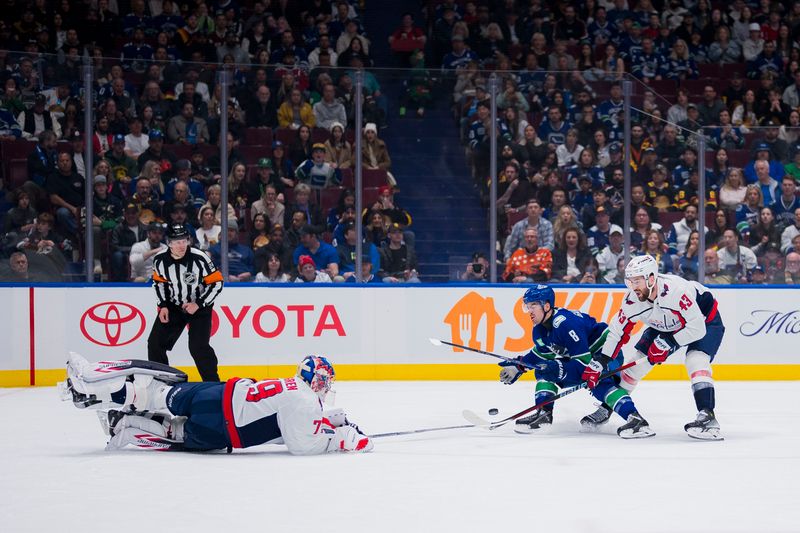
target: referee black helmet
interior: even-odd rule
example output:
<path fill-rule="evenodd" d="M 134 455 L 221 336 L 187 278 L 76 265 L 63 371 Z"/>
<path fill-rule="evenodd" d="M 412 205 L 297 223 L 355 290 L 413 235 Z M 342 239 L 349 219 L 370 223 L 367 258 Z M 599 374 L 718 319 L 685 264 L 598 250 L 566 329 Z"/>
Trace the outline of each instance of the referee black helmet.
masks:
<path fill-rule="evenodd" d="M 170 224 L 167 229 L 167 240 L 173 240 L 186 239 L 190 238 L 190 234 L 185 224 Z"/>

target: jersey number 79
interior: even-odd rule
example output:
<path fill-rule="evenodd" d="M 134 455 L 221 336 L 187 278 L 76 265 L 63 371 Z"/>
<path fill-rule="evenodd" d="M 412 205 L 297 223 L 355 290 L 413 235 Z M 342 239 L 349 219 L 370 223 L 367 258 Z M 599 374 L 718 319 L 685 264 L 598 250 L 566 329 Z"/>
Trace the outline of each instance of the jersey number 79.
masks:
<path fill-rule="evenodd" d="M 283 386 L 280 380 L 269 380 L 265 381 L 262 381 L 250 387 L 246 396 L 246 401 L 251 402 L 257 402 L 264 399 L 272 397 L 283 392 Z"/>

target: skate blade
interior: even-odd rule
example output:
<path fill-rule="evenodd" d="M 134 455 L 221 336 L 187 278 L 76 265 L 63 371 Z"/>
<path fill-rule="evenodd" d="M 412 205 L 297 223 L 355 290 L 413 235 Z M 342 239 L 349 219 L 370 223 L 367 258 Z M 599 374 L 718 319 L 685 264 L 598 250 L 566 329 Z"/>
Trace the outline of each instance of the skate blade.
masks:
<path fill-rule="evenodd" d="M 600 433 L 608 421 L 604 422 L 599 424 L 588 423 L 584 422 L 580 422 L 581 429 L 580 430 L 581 433 Z"/>
<path fill-rule="evenodd" d="M 57 393 L 62 401 L 71 401 L 73 398 L 70 385 L 68 381 L 57 382 L 56 388 L 57 386 Z"/>
<path fill-rule="evenodd" d="M 699 440 L 714 441 L 721 441 L 725 439 L 722 436 L 719 428 L 712 428 L 704 430 L 697 428 L 690 428 L 685 430 L 689 437 Z"/>
<path fill-rule="evenodd" d="M 108 412 L 103 410 L 97 410 L 96 413 L 100 424 L 103 431 L 106 436 L 111 436 L 111 433 L 108 421 Z"/>
<path fill-rule="evenodd" d="M 545 424 L 537 428 L 531 428 L 527 426 L 515 426 L 514 431 L 515 433 L 528 435 L 533 434 L 545 434 L 549 433 L 552 426 L 552 424 Z"/>
<path fill-rule="evenodd" d="M 653 437 L 657 434 L 653 431 L 649 430 L 647 431 L 639 431 L 634 433 L 627 431 L 618 434 L 619 437 L 627 440 L 634 439 L 639 439 Z"/>

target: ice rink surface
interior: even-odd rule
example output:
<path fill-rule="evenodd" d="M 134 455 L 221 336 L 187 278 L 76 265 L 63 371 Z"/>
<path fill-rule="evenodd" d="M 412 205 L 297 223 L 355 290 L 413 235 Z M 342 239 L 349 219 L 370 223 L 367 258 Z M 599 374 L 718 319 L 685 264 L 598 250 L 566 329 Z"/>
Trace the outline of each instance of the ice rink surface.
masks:
<path fill-rule="evenodd" d="M 374 453 L 293 458 L 281 446 L 259 447 L 227 454 L 163 453 L 132 449 L 111 453 L 103 451 L 105 440 L 94 412 L 77 410 L 70 402 L 60 402 L 54 388 L 0 389 L 0 532 L 39 532 L 248 531 L 266 532 L 606 532 L 800 532 L 800 428 L 797 415 L 798 382 L 723 382 L 717 384 L 717 412 L 726 440 L 722 442 L 699 442 L 686 436 L 682 425 L 694 418 L 695 410 L 688 382 L 643 382 L 634 400 L 657 434 L 654 438 L 624 441 L 613 431 L 621 423 L 617 415 L 601 434 L 580 434 L 578 419 L 595 408 L 584 390 L 556 402 L 554 425 L 547 435 L 516 435 L 510 425 L 492 432 L 475 428 L 376 439 Z M 490 382 L 338 382 L 336 402 L 369 434 L 465 423 L 459 414 L 466 408 L 488 417 L 487 408 L 498 407 L 501 419 L 531 405 L 533 383 L 525 379 L 510 387 Z"/>

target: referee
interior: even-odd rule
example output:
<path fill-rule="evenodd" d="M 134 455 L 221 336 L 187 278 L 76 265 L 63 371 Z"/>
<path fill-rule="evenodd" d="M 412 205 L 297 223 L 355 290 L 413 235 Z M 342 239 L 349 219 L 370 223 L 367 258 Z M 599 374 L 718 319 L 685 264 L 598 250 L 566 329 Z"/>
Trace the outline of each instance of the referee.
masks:
<path fill-rule="evenodd" d="M 213 302 L 223 289 L 223 277 L 205 253 L 191 246 L 191 235 L 184 224 L 171 224 L 167 230 L 168 249 L 155 255 L 153 262 L 153 283 L 159 308 L 158 319 L 154 324 L 148 339 L 148 360 L 169 365 L 167 354 L 174 346 L 185 327 L 189 323 L 189 350 L 203 381 L 219 382 L 217 357 L 210 343 Z"/>

